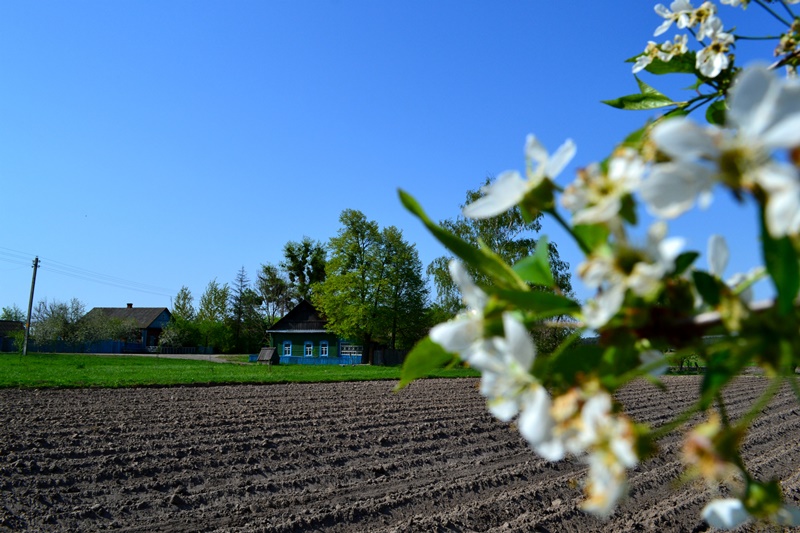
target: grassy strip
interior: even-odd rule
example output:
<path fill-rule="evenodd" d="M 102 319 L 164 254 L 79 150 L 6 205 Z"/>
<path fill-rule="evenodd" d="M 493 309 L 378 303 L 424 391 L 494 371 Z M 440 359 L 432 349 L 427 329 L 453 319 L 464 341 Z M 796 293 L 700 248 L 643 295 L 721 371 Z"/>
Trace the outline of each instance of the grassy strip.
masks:
<path fill-rule="evenodd" d="M 0 354 L 0 388 L 96 387 L 111 388 L 119 387 L 209 384 L 317 382 L 376 380 L 395 380 L 400 378 L 400 367 L 317 365 L 279 365 L 271 367 L 259 364 L 214 363 L 205 361 L 131 356 L 103 356 L 76 354 L 30 354 L 24 357 L 18 354 Z M 435 372 L 433 377 L 477 377 L 479 373 L 469 369 L 451 369 Z"/>

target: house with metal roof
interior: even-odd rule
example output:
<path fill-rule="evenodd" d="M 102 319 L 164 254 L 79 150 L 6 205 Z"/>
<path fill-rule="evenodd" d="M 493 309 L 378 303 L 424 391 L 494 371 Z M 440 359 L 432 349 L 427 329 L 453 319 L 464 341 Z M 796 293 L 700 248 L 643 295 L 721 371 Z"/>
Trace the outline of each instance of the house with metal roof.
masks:
<path fill-rule="evenodd" d="M 109 318 L 134 322 L 141 333 L 141 347 L 145 350 L 156 347 L 163 328 L 168 324 L 171 318 L 171 312 L 165 307 L 158 308 L 142 307 L 138 308 L 134 307 L 132 303 L 128 303 L 125 308 L 95 307 L 84 316 L 87 317 L 95 313 L 100 313 Z"/>
<path fill-rule="evenodd" d="M 303 300 L 267 330 L 280 358 L 280 364 L 361 364 L 363 348 L 330 332 L 326 328 L 326 320 L 309 301 Z"/>

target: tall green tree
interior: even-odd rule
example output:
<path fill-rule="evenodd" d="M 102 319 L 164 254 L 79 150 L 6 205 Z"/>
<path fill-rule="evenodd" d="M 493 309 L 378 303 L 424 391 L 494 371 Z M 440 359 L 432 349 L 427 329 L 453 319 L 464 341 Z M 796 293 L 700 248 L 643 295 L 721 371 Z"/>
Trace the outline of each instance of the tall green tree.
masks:
<path fill-rule="evenodd" d="M 427 314 L 429 291 L 422 274 L 422 265 L 415 246 L 404 240 L 401 231 L 393 226 L 382 230 L 379 251 L 380 264 L 384 266 L 379 275 L 382 286 L 379 294 L 380 304 L 378 310 L 378 327 L 388 337 L 386 342 L 390 348 L 409 348 L 426 334 L 428 329 Z"/>
<path fill-rule="evenodd" d="M 262 343 L 265 335 L 264 323 L 259 312 L 261 301 L 260 297 L 250 286 L 250 281 L 243 265 L 237 274 L 230 292 L 230 310 L 229 321 L 231 325 L 232 336 L 234 350 L 239 353 L 251 352 Z"/>
<path fill-rule="evenodd" d="M 231 349 L 231 335 L 226 321 L 229 316 L 229 303 L 230 289 L 227 283 L 220 285 L 215 279 L 210 281 L 200 299 L 200 303 L 197 315 L 197 322 L 202 342 L 207 346 L 219 351 L 227 351 Z"/>
<path fill-rule="evenodd" d="M 534 253 L 538 243 L 538 234 L 541 230 L 541 215 L 529 222 L 525 221 L 518 207 L 514 208 L 498 216 L 485 219 L 471 219 L 460 215 L 455 218 L 441 221 L 440 225 L 457 236 L 475 246 L 483 243 L 510 265 Z M 460 292 L 450 276 L 448 265 L 453 256 L 440 256 L 429 264 L 426 271 L 433 281 L 437 294 L 435 303 L 440 315 L 447 317 L 457 314 L 463 307 Z M 560 258 L 556 243 L 549 242 L 549 257 L 551 269 L 556 283 L 563 294 L 572 296 L 572 290 L 569 264 Z M 560 336 L 569 333 L 568 329 L 559 330 L 554 328 L 548 331 L 534 331 L 534 337 L 541 350 L 546 351 L 558 344 Z M 481 188 L 466 191 L 465 201 L 462 207 L 473 202 L 482 196 Z M 478 285 L 490 283 L 488 278 L 476 270 L 468 267 L 468 270 Z M 491 181 L 488 177 L 483 185 L 488 185 Z"/>
<path fill-rule="evenodd" d="M 191 321 L 195 319 L 197 314 L 193 304 L 194 298 L 188 287 L 182 286 L 173 301 L 173 305 L 171 311 L 172 317 L 188 321 Z"/>
<path fill-rule="evenodd" d="M 284 247 L 284 260 L 279 264 L 287 273 L 296 303 L 303 299 L 311 299 L 312 286 L 325 280 L 326 274 L 326 250 L 322 243 L 313 240 L 305 236 L 301 242 L 289 241 Z"/>
<path fill-rule="evenodd" d="M 262 310 L 264 317 L 266 327 L 270 327 L 280 318 L 288 312 L 294 302 L 294 298 L 288 277 L 282 269 L 274 265 L 268 263 L 262 265 L 260 270 L 257 276 L 255 289 L 262 302 Z"/>
<path fill-rule="evenodd" d="M 12 306 L 2 308 L 2 312 L 0 312 L 0 320 L 13 321 L 18 321 L 25 322 L 25 315 L 22 309 L 15 304 L 10 305 Z"/>
<path fill-rule="evenodd" d="M 197 319 L 197 312 L 193 304 L 194 298 L 188 287 L 182 286 L 173 301 L 171 313 L 171 320 L 164 329 L 159 337 L 159 345 L 172 348 L 196 346 L 201 342 L 199 327 Z"/>
<path fill-rule="evenodd" d="M 331 238 L 328 248 L 330 253 L 325 281 L 316 286 L 313 296 L 315 306 L 322 311 L 328 321 L 328 328 L 341 337 L 361 341 L 364 347 L 364 360 L 371 364 L 373 360 L 373 343 L 379 341 L 396 345 L 398 340 L 424 335 L 425 331 L 414 332 L 414 319 L 423 314 L 427 294 L 421 276 L 421 267 L 414 247 L 404 241 L 398 229 L 391 228 L 381 231 L 377 223 L 369 220 L 358 210 L 346 209 L 340 216 L 341 227 L 336 237 Z"/>

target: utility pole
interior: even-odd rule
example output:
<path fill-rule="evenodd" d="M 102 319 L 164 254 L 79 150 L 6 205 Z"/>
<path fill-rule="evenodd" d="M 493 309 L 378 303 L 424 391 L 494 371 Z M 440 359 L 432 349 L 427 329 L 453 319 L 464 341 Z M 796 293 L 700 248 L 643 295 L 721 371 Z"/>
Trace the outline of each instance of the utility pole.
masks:
<path fill-rule="evenodd" d="M 23 347 L 23 356 L 27 355 L 27 350 L 29 335 L 33 302 L 34 298 L 34 290 L 37 270 L 40 263 L 37 255 L 33 262 L 33 273 L 29 303 L 25 331 Z"/>

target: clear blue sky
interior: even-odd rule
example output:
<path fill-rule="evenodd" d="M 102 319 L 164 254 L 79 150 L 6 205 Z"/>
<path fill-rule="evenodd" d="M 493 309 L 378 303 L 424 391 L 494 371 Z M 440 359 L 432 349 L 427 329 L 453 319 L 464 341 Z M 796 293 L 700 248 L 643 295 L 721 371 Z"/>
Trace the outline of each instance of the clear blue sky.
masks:
<path fill-rule="evenodd" d="M 230 283 L 243 265 L 253 280 L 261 264 L 280 261 L 283 244 L 308 236 L 324 242 L 336 234 L 341 209 L 356 208 L 383 226 L 396 225 L 417 248 L 425 265 L 444 250 L 398 202 L 397 188 L 407 189 L 437 219 L 455 217 L 466 190 L 509 168 L 522 169 L 524 135 L 533 131 L 552 152 L 569 136 L 578 144 L 578 155 L 558 182 L 571 183 L 576 168 L 605 157 L 619 140 L 642 124 L 648 115 L 611 109 L 598 101 L 637 91 L 627 58 L 641 52 L 661 20 L 647 1 L 592 2 L 404 0 L 181 1 L 159 2 L 86 0 L 74 2 L 10 1 L 0 3 L 0 214 L 0 306 L 27 307 L 34 254 L 41 258 L 35 299 L 80 300 L 88 306 L 167 306 L 182 284 L 189 287 L 197 301 L 211 279 Z M 726 234 L 733 249 L 728 274 L 759 264 L 752 210 L 737 208 L 719 192 L 710 211 L 693 213 L 670 226 L 673 234 L 686 234 L 690 247 L 704 251 L 709 233 Z M 549 220 L 544 230 L 558 245 L 574 271 L 581 257 Z M 753 5 L 751 21 L 740 25 L 758 31 L 776 27 Z M 645 79 L 678 99 L 681 85 L 644 74 Z M 721 5 L 720 13 L 727 26 L 741 19 L 740 10 Z M 575 279 L 578 296 L 590 295 Z"/>

